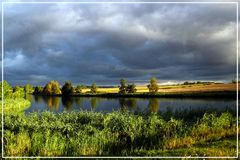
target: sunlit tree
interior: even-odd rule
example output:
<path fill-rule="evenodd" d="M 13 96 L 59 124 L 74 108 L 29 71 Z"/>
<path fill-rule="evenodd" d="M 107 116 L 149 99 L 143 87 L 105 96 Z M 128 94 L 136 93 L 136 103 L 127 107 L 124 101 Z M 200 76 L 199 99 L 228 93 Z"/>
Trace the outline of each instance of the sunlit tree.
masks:
<path fill-rule="evenodd" d="M 33 94 L 41 94 L 43 92 L 43 88 L 40 86 L 36 86 L 34 90 Z"/>
<path fill-rule="evenodd" d="M 60 86 L 58 82 L 53 80 L 51 81 L 45 85 L 44 90 L 43 88 L 43 93 L 48 95 L 55 94 L 61 94 Z"/>
<path fill-rule="evenodd" d="M 52 84 L 52 94 L 61 94 L 60 86 L 58 82 L 57 81 L 53 81 Z"/>
<path fill-rule="evenodd" d="M 26 93 L 32 93 L 33 92 L 33 88 L 32 85 L 28 84 L 27 83 L 24 87 L 25 94 Z"/>
<path fill-rule="evenodd" d="M 133 84 L 128 84 L 126 88 L 127 93 L 136 93 L 137 89 L 136 90 L 136 86 L 133 82 Z"/>
<path fill-rule="evenodd" d="M 119 93 L 122 94 L 126 94 L 127 93 L 127 89 L 126 80 L 125 79 L 121 79 L 120 82 Z"/>
<path fill-rule="evenodd" d="M 21 90 L 21 88 L 17 85 L 18 86 L 14 86 L 12 90 L 14 94 L 15 91 L 16 92 L 20 92 Z"/>
<path fill-rule="evenodd" d="M 12 98 L 17 98 L 24 97 L 24 88 L 22 88 L 19 86 L 15 86 L 13 87 Z"/>
<path fill-rule="evenodd" d="M 51 86 L 48 82 L 48 85 L 47 83 L 43 89 L 43 93 L 49 95 L 51 94 Z"/>
<path fill-rule="evenodd" d="M 9 83 L 5 80 L 4 81 L 0 83 L 0 91 L 1 95 L 0 93 L 0 99 L 2 99 L 2 84 L 3 86 L 4 91 L 3 89 L 3 95 L 5 99 L 7 98 L 11 98 L 12 94 L 12 88 Z"/>
<path fill-rule="evenodd" d="M 157 81 L 158 80 L 154 77 L 153 76 L 150 80 L 150 84 L 147 86 L 149 90 L 150 93 L 157 93 L 159 88 Z"/>
<path fill-rule="evenodd" d="M 97 93 L 97 86 L 95 82 L 94 82 L 91 87 L 91 93 Z"/>
<path fill-rule="evenodd" d="M 82 93 L 82 87 L 83 86 L 77 85 L 75 89 L 75 93 Z"/>

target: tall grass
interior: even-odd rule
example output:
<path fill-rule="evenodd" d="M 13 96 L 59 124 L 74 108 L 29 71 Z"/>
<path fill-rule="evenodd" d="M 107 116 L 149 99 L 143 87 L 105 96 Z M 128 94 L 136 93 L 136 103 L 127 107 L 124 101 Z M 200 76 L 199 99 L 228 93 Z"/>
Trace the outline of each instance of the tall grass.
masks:
<path fill-rule="evenodd" d="M 204 115 L 196 121 L 190 123 L 182 119 L 177 119 L 173 117 L 166 119 L 156 114 L 146 116 L 142 115 L 136 115 L 128 113 L 114 112 L 105 114 L 101 113 L 83 111 L 78 112 L 54 114 L 50 112 L 45 112 L 40 114 L 36 113 L 32 113 L 28 115 L 22 115 L 10 114 L 5 116 L 4 127 L 4 148 L 6 156 L 90 156 L 122 156 L 137 155 L 141 154 L 146 155 L 151 155 L 152 153 L 147 151 L 157 150 L 159 155 L 164 155 L 164 152 L 184 147 L 189 147 L 201 143 L 207 144 L 212 141 L 218 140 L 227 137 L 233 137 L 236 133 L 236 118 L 231 114 L 227 112 L 218 115 L 213 113 Z M 234 156 L 234 150 L 233 150 L 225 156 Z M 190 156 L 192 152 L 188 152 L 188 155 L 181 155 L 181 153 L 177 156 Z M 205 151 L 208 155 L 213 153 Z"/>

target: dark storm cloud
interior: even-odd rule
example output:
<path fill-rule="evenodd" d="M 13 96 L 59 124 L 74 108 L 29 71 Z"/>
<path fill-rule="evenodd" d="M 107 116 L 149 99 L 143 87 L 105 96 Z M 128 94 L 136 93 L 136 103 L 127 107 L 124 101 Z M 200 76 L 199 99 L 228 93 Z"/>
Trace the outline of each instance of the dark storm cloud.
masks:
<path fill-rule="evenodd" d="M 9 81 L 13 84 L 23 84 L 28 83 L 39 84 L 43 84 L 52 79 L 58 80 L 62 83 L 66 80 L 70 80 L 74 83 L 82 83 L 89 84 L 95 81 L 101 84 L 116 84 L 122 78 L 126 78 L 132 82 L 147 82 L 150 77 L 155 76 L 162 81 L 175 80 L 173 81 L 192 80 L 230 80 L 235 77 L 236 69 L 236 16 L 234 4 L 199 4 L 197 5 L 189 4 L 77 4 L 5 4 L 4 40 L 5 56 L 4 63 L 5 79 Z"/>

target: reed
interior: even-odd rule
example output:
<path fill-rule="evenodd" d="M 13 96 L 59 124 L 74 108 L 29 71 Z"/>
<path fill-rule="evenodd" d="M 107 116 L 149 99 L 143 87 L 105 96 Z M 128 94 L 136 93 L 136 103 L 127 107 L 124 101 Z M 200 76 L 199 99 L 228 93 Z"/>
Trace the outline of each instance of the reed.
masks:
<path fill-rule="evenodd" d="M 215 141 L 222 145 L 219 140 L 229 137 L 235 137 L 236 133 L 236 117 L 229 112 L 225 112 L 220 114 L 206 113 L 197 120 L 191 122 L 174 117 L 169 118 L 165 118 L 157 114 L 143 115 L 136 115 L 126 112 L 99 113 L 86 111 L 80 112 L 63 113 L 55 114 L 50 112 L 36 113 L 32 113 L 28 115 L 20 114 L 9 114 L 4 116 L 4 148 L 6 156 L 118 156 L 141 155 L 147 156 L 157 154 L 158 156 L 167 155 L 176 151 L 174 155 L 181 156 L 189 156 L 194 154 L 199 147 L 195 150 L 190 149 L 187 153 L 187 148 L 196 146 L 202 144 L 206 146 L 210 145 Z M 223 146 L 221 155 L 226 156 L 235 156 L 235 151 L 232 144 L 232 148 L 226 149 L 230 146 Z M 218 154 L 216 150 L 206 150 L 205 148 L 204 153 L 209 156 Z"/>

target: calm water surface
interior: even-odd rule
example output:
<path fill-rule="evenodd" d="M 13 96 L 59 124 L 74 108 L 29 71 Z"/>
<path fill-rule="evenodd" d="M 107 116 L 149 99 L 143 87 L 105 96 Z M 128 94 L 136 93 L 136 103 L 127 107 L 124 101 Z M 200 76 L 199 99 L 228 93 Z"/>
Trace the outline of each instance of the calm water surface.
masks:
<path fill-rule="evenodd" d="M 178 111 L 192 109 L 200 109 L 209 110 L 223 111 L 227 109 L 236 110 L 236 100 L 232 99 L 214 99 L 210 98 L 206 99 L 206 98 L 199 99 L 183 98 L 185 99 L 177 98 L 110 98 L 88 97 L 72 97 L 68 98 L 56 97 L 49 97 L 28 95 L 26 98 L 31 101 L 31 106 L 24 113 L 36 112 L 51 111 L 57 113 L 63 112 L 78 111 L 84 110 L 100 112 L 110 112 L 118 110 L 128 110 L 135 113 L 142 112 L 146 113 L 151 112 L 165 112 L 170 110 L 173 111 Z"/>

